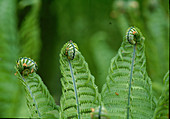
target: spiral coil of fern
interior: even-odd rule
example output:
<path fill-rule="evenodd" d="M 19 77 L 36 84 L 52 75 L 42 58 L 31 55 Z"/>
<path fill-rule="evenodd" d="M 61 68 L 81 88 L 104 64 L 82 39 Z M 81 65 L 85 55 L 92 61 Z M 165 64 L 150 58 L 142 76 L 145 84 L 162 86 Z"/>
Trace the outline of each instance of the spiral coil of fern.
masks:
<path fill-rule="evenodd" d="M 28 75 L 30 73 L 36 72 L 38 68 L 37 63 L 36 65 L 36 61 L 35 63 L 32 59 L 24 57 L 23 57 L 19 58 L 19 60 L 17 61 L 17 65 L 16 66 L 19 72 L 23 75 Z"/>
<path fill-rule="evenodd" d="M 139 42 L 140 42 L 142 36 L 140 30 L 137 28 L 133 26 L 129 28 L 128 29 L 126 33 L 126 38 L 130 44 L 134 45 L 138 43 Z"/>

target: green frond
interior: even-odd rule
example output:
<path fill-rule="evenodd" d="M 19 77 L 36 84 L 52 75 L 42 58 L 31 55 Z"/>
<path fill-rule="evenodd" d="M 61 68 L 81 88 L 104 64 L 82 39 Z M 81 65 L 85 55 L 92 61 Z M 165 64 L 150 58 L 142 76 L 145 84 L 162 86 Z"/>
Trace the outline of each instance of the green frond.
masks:
<path fill-rule="evenodd" d="M 87 118 L 91 119 L 90 118 L 90 116 L 91 108 L 95 108 L 99 104 L 100 96 L 98 92 L 97 86 L 94 83 L 94 78 L 91 74 L 87 64 L 84 58 L 81 53 L 80 53 L 76 44 L 71 42 L 69 42 L 65 44 L 61 50 L 60 57 L 60 61 L 61 67 L 60 65 L 61 72 L 63 76 L 61 79 L 62 87 L 62 94 L 60 102 L 61 106 L 61 112 L 62 118 L 66 119 L 69 118 L 82 118 L 80 119 Z"/>
<path fill-rule="evenodd" d="M 145 17 L 147 17 L 146 24 L 148 36 L 145 36 L 151 39 L 146 41 L 147 50 L 150 51 L 146 53 L 148 64 L 147 70 L 151 77 L 153 82 L 153 89 L 155 92 L 154 96 L 155 95 L 158 98 L 161 94 L 162 88 L 159 87 L 163 87 L 162 83 L 160 79 L 164 76 L 164 72 L 166 72 L 169 68 L 169 45 L 169 17 L 168 17 L 166 12 L 162 6 L 161 4 L 161 0 L 155 0 L 154 2 L 152 1 L 147 1 L 148 3 L 146 7 L 153 6 L 151 5 L 156 6 L 152 10 L 142 9 L 144 10 L 143 14 L 144 12 Z M 162 22 L 163 21 L 165 22 Z"/>
<path fill-rule="evenodd" d="M 158 101 L 156 107 L 154 114 L 153 119 L 161 118 L 162 119 L 169 119 L 169 70 L 164 77 L 163 81 L 164 85 L 161 96 L 160 96 Z"/>
<path fill-rule="evenodd" d="M 107 81 L 102 90 L 102 101 L 104 104 L 109 113 L 111 113 L 112 118 L 116 118 L 121 119 L 125 118 L 129 119 L 134 118 L 151 118 L 153 115 L 153 111 L 155 107 L 155 103 L 153 101 L 152 90 L 152 86 L 151 81 L 146 72 L 146 64 L 145 51 L 144 38 L 138 28 L 134 27 L 131 27 L 127 32 L 126 37 L 123 41 L 120 48 L 119 49 L 117 54 L 111 61 L 109 72 L 109 73 L 107 77 Z M 131 44 L 133 40 L 137 43 L 133 44 Z"/>
<path fill-rule="evenodd" d="M 19 30 L 19 37 L 20 51 L 19 55 L 22 56 L 31 57 L 36 60 L 38 61 L 41 47 L 40 31 L 39 24 L 39 13 L 41 5 L 41 0 L 21 0 L 19 4 L 19 7 L 22 8 L 21 10 L 25 7 L 30 6 L 31 8 L 27 15 L 25 17 L 21 25 L 21 28 Z"/>
<path fill-rule="evenodd" d="M 44 84 L 42 80 L 39 75 L 34 72 L 28 72 L 27 75 L 25 73 L 21 73 L 28 70 L 32 70 L 29 68 L 33 66 L 34 65 L 23 65 L 22 62 L 20 61 L 18 61 L 17 66 L 17 72 L 16 74 L 18 78 L 22 83 L 26 91 L 27 104 L 30 110 L 31 116 L 31 117 L 36 118 L 59 118 L 59 108 L 55 103 L 54 99 L 53 98 L 50 94 L 47 88 Z M 19 70 L 21 65 L 23 66 L 21 67 L 25 67 L 23 71 Z M 28 58 L 26 59 L 26 63 L 29 63 L 28 59 L 29 61 L 30 59 Z M 22 60 L 24 58 L 21 58 L 18 60 Z M 21 63 L 19 65 L 18 67 L 18 63 Z"/>
<path fill-rule="evenodd" d="M 16 117 L 18 113 L 18 108 L 16 108 L 20 106 L 19 100 L 23 99 L 22 98 L 18 85 L 17 80 L 15 79 L 13 66 L 15 65 L 15 61 L 18 55 L 17 40 L 17 28 L 16 15 L 15 17 L 16 11 L 16 0 L 0 0 L 0 117 L 3 118 L 7 118 Z"/>

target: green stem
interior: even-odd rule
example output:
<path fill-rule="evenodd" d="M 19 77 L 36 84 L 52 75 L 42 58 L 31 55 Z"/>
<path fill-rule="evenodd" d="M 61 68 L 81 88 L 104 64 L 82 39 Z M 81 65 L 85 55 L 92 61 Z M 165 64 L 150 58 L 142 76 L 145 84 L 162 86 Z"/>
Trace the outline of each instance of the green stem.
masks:
<path fill-rule="evenodd" d="M 79 105 L 77 93 L 77 88 L 76 87 L 74 75 L 72 70 L 72 66 L 71 65 L 70 60 L 68 60 L 71 74 L 73 82 L 74 90 L 76 98 L 77 110 L 78 115 L 78 119 L 80 119 L 80 116 Z"/>
<path fill-rule="evenodd" d="M 132 61 L 131 70 L 130 77 L 129 88 L 128 101 L 127 114 L 127 119 L 129 119 L 129 115 L 130 103 L 131 87 L 131 84 L 133 72 L 134 63 L 135 57 L 136 45 L 135 43 L 134 47 Z"/>
<path fill-rule="evenodd" d="M 99 119 L 101 119 L 101 113 L 102 105 L 100 105 L 99 110 Z"/>

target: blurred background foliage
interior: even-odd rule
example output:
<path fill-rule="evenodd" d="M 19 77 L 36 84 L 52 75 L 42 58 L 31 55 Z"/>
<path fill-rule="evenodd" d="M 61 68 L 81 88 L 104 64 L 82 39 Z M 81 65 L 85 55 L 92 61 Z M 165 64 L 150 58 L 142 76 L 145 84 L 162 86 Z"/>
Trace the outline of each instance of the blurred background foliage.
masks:
<path fill-rule="evenodd" d="M 169 1 L 167 0 L 0 0 L 0 117 L 29 117 L 29 113 L 26 106 L 23 87 L 14 75 L 15 71 L 14 67 L 18 58 L 25 56 L 33 58 L 37 62 L 39 67 L 38 72 L 47 86 L 50 92 L 55 99 L 56 103 L 59 104 L 61 93 L 61 85 L 60 81 L 61 75 L 59 61 L 59 54 L 63 44 L 70 40 L 75 41 L 78 45 L 80 50 L 88 63 L 91 72 L 95 77 L 96 85 L 98 85 L 100 91 L 105 81 L 111 59 L 116 53 L 125 35 L 127 28 L 131 26 L 137 26 L 141 31 L 145 37 L 147 64 L 147 71 L 153 83 L 153 93 L 158 98 L 162 90 L 163 85 L 162 80 L 164 75 L 169 68 Z"/>

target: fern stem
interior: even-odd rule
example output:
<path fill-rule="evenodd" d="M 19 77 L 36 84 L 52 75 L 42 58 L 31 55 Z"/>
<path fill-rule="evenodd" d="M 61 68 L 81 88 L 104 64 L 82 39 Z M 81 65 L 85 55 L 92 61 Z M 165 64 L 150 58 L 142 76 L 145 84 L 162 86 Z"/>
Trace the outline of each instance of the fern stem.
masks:
<path fill-rule="evenodd" d="M 128 101 L 127 114 L 127 119 L 129 119 L 129 114 L 130 102 L 131 88 L 131 84 L 133 72 L 134 62 L 135 58 L 136 44 L 134 45 L 133 54 L 132 61 L 131 70 L 130 77 L 129 88 Z"/>
<path fill-rule="evenodd" d="M 79 105 L 77 93 L 77 88 L 75 82 L 74 74 L 73 73 L 71 64 L 69 59 L 68 59 L 70 70 L 73 82 L 74 90 L 76 98 L 77 110 L 78 115 L 78 119 L 80 119 L 80 116 Z"/>
<path fill-rule="evenodd" d="M 99 110 L 99 119 L 101 119 L 101 113 L 102 105 L 100 105 Z"/>
<path fill-rule="evenodd" d="M 25 84 L 27 87 L 30 93 L 32 98 L 33 98 L 33 102 L 35 103 L 35 106 L 37 110 L 38 115 L 41 119 L 41 115 L 38 109 L 38 106 L 34 96 L 33 95 L 31 90 L 29 86 L 29 85 L 26 84 L 26 81 L 24 77 L 22 77 L 25 83 Z"/>

